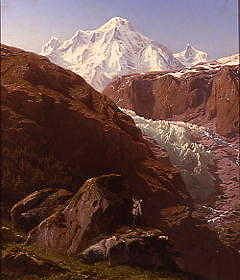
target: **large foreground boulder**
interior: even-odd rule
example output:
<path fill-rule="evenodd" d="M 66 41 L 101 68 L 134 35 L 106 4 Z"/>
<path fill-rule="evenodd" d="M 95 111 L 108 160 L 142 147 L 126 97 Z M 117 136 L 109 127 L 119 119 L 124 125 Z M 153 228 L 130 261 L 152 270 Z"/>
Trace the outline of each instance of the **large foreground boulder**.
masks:
<path fill-rule="evenodd" d="M 93 263 L 99 261 L 107 260 L 110 266 L 125 264 L 136 266 L 139 266 L 150 269 L 157 269 L 163 266 L 173 269 L 177 268 L 171 258 L 170 249 L 171 246 L 167 236 L 162 234 L 161 231 L 157 230 L 140 228 L 125 228 L 122 232 L 118 232 L 111 236 L 103 239 L 99 242 L 91 246 L 82 252 L 81 256 L 86 262 Z"/>
<path fill-rule="evenodd" d="M 30 232 L 28 240 L 38 244 L 47 249 L 52 249 L 65 254 L 77 254 L 83 249 L 87 247 L 94 238 L 101 234 L 113 232 L 119 226 L 130 222 L 131 204 L 130 196 L 127 192 L 121 176 L 114 174 L 110 174 L 87 180 L 83 186 L 79 190 L 64 209 L 53 214 Z"/>
<path fill-rule="evenodd" d="M 16 203 L 11 210 L 10 214 L 13 223 L 22 229 L 28 231 L 39 224 L 39 223 L 52 214 L 59 210 L 61 210 L 73 194 L 68 191 L 63 189 L 59 189 L 47 188 L 48 189 L 43 189 L 35 192 L 31 194 L 25 198 Z"/>
<path fill-rule="evenodd" d="M 239 252 L 224 245 L 220 240 L 216 232 L 210 229 L 205 220 L 193 217 L 191 207 L 184 205 L 176 205 L 166 208 L 162 208 L 150 202 L 148 197 L 143 198 L 143 214 L 141 220 L 142 232 L 138 230 L 116 234 L 123 226 L 132 226 L 131 211 L 132 203 L 131 196 L 120 176 L 112 174 L 89 179 L 81 188 L 64 209 L 52 215 L 43 221 L 29 233 L 28 241 L 42 247 L 46 250 L 51 250 L 71 255 L 79 256 L 84 249 L 83 256 L 91 262 L 107 259 L 111 265 L 124 263 L 143 266 L 154 268 L 167 263 L 173 268 L 178 268 L 183 271 L 212 280 L 237 280 L 240 260 Z M 144 230 L 147 227 L 151 228 L 152 232 Z M 228 266 L 223 266 L 227 260 Z M 153 215 L 153 208 L 156 215 Z M 157 234 L 152 234 L 155 230 Z"/>

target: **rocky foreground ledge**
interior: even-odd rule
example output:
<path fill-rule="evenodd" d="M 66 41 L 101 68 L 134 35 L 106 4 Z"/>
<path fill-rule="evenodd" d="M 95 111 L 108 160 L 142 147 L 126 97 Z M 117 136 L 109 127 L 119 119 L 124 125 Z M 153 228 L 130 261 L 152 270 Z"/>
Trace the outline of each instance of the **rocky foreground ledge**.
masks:
<path fill-rule="evenodd" d="M 215 232 L 209 228 L 205 221 L 192 216 L 192 201 L 180 176 L 179 172 L 169 161 L 167 157 L 157 159 L 151 150 L 149 142 L 145 140 L 131 118 L 120 111 L 116 105 L 106 97 L 97 93 L 80 77 L 51 63 L 44 57 L 6 46 L 2 46 L 2 79 L 3 155 L 3 187 L 5 218 L 12 205 L 11 218 L 15 225 L 22 228 L 28 235 L 27 243 L 52 252 L 56 252 L 66 256 L 70 255 L 76 258 L 84 258 L 88 261 L 86 250 L 110 240 L 114 241 L 108 252 L 103 252 L 102 256 L 107 256 L 111 264 L 118 264 L 119 255 L 124 254 L 123 262 L 132 265 L 146 266 L 148 258 L 151 267 L 157 267 L 169 262 L 173 269 L 177 269 L 205 279 L 232 280 L 238 279 L 239 253 L 221 242 Z M 140 197 L 143 201 L 143 210 L 140 228 L 132 228 L 132 219 L 131 215 L 132 197 Z"/>

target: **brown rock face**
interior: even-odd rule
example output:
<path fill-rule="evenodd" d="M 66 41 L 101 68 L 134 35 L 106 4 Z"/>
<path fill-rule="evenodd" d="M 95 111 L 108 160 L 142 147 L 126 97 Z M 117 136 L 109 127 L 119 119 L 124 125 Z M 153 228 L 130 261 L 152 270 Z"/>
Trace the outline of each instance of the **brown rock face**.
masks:
<path fill-rule="evenodd" d="M 158 190 L 159 195 L 165 197 L 165 204 L 173 203 L 177 200 L 188 199 L 185 194 L 185 188 L 176 169 L 168 162 L 159 162 L 154 159 L 146 141 L 142 137 L 140 130 L 135 125 L 131 118 L 121 112 L 115 104 L 106 97 L 98 93 L 93 89 L 79 76 L 69 71 L 52 64 L 47 58 L 2 45 L 2 65 L 1 69 L 2 77 L 2 115 L 3 173 L 3 195 L 6 203 L 13 203 L 43 186 L 67 186 L 69 190 L 77 191 L 79 186 L 89 177 L 114 172 L 124 175 L 129 182 L 129 186 L 136 192 L 148 193 L 154 189 Z M 178 189 L 178 193 L 173 193 L 166 190 L 174 188 Z M 165 176 L 166 171 L 174 177 L 172 179 Z"/>
<path fill-rule="evenodd" d="M 239 72 L 239 66 L 222 66 L 222 67 L 209 70 L 198 68 L 191 72 L 179 75 L 163 72 L 158 72 L 149 74 L 125 76 L 113 82 L 102 92 L 113 100 L 117 102 L 120 107 L 133 110 L 138 114 L 147 118 L 158 119 L 169 119 L 185 121 L 190 121 L 197 124 L 206 124 L 210 122 L 216 123 L 216 129 L 218 133 L 227 136 L 232 136 L 239 133 L 239 82 L 238 78 Z"/>
<path fill-rule="evenodd" d="M 234 136 L 234 134 L 239 133 L 239 91 L 240 93 L 239 84 L 239 67 L 235 66 L 236 67 L 224 67 L 222 70 L 218 72 L 213 81 L 212 89 L 212 93 L 209 98 L 207 102 L 207 111 L 211 117 L 216 117 L 216 129 L 220 134 L 228 136 Z"/>
<path fill-rule="evenodd" d="M 118 228 L 129 223 L 129 204 L 133 195 L 142 198 L 143 204 L 141 226 L 160 229 L 173 240 L 173 249 L 181 255 L 176 262 L 181 269 L 204 277 L 208 279 L 231 280 L 239 279 L 237 274 L 239 255 L 226 247 L 219 241 L 217 235 L 198 219 L 192 217 L 191 201 L 177 169 L 170 164 L 167 157 L 162 159 L 154 157 L 147 141 L 145 141 L 131 118 L 122 113 L 115 104 L 106 97 L 99 94 L 86 84 L 82 78 L 49 62 L 46 58 L 6 46 L 2 46 L 2 97 L 3 163 L 3 195 L 6 202 L 11 203 L 45 186 L 66 186 L 73 192 L 77 192 L 65 208 L 54 213 L 43 221 L 31 231 L 29 239 L 43 246 L 72 254 L 78 254 L 83 249 L 89 246 L 99 234 L 111 234 Z M 101 174 L 120 173 L 124 181 L 117 176 L 100 176 Z M 87 178 L 99 176 L 88 181 L 82 187 L 82 184 Z"/>
<path fill-rule="evenodd" d="M 13 223 L 22 229 L 27 231 L 38 225 L 42 221 L 49 216 L 62 208 L 67 202 L 73 194 L 70 192 L 63 189 L 55 189 L 47 188 L 49 189 L 44 189 L 37 191 L 32 194 L 21 200 L 13 206 L 10 213 Z"/>
<path fill-rule="evenodd" d="M 29 233 L 28 241 L 39 245 L 43 248 L 78 256 L 82 250 L 87 249 L 83 254 L 87 259 L 102 260 L 106 252 L 110 264 L 128 263 L 142 266 L 157 267 L 165 262 L 186 272 L 210 279 L 225 280 L 237 280 L 240 257 L 239 253 L 223 245 L 214 231 L 207 226 L 205 221 L 192 217 L 192 211 L 189 207 L 182 205 L 176 205 L 168 208 L 160 209 L 161 200 L 158 198 L 158 204 L 151 198 L 152 205 L 148 204 L 148 198 L 144 196 L 143 205 L 144 217 L 141 221 L 141 231 L 132 232 L 133 237 L 127 235 L 129 251 L 127 249 L 123 239 L 118 242 L 114 239 L 120 235 L 115 233 L 113 238 L 101 240 L 101 235 L 108 236 L 125 226 L 131 225 L 130 208 L 131 204 L 129 195 L 122 184 L 119 176 L 113 175 L 107 175 L 88 180 L 65 208 L 46 219 Z M 148 228 L 159 229 L 162 235 L 169 237 L 170 242 L 167 250 L 163 245 L 167 242 L 157 242 L 155 238 L 150 242 L 144 243 L 143 232 L 148 232 Z M 97 239 L 102 241 L 96 244 Z M 228 266 L 223 265 L 227 262 Z"/>
<path fill-rule="evenodd" d="M 35 242 L 46 248 L 51 248 L 67 254 L 77 254 L 91 242 L 95 238 L 100 234 L 105 233 L 109 233 L 115 230 L 119 225 L 128 223 L 130 220 L 130 215 L 131 211 L 130 207 L 131 203 L 129 195 L 126 192 L 126 188 L 122 182 L 121 176 L 112 174 L 110 175 L 105 175 L 95 178 L 89 179 L 75 195 L 67 206 L 61 211 L 57 212 L 44 221 L 30 233 L 29 238 L 32 242 Z"/>

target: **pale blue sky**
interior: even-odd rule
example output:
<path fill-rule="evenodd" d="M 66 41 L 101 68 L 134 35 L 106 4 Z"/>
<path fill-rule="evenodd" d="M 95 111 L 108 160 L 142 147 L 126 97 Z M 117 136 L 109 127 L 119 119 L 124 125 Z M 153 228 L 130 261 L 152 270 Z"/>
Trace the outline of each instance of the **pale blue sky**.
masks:
<path fill-rule="evenodd" d="M 173 51 L 177 51 L 182 50 L 189 41 L 196 47 L 208 52 L 212 58 L 233 54 L 238 52 L 238 29 L 237 0 L 67 0 L 1 0 L 2 10 L 2 41 L 11 45 L 34 51 L 39 52 L 43 43 L 44 43 L 53 35 L 65 39 L 70 38 L 77 29 L 93 29 L 99 26 L 112 17 L 119 16 L 126 18 L 134 25 L 136 29 L 151 38 L 165 45 Z"/>

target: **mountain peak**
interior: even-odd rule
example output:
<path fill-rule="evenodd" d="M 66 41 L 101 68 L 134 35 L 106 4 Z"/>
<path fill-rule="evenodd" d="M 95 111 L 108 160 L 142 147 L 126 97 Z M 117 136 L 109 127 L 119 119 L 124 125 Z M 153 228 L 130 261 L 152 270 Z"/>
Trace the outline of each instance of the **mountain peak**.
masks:
<path fill-rule="evenodd" d="M 114 17 L 112 18 L 105 23 L 104 25 L 108 24 L 111 25 L 126 24 L 130 23 L 129 22 L 128 19 L 127 19 L 120 17 Z"/>
<path fill-rule="evenodd" d="M 194 55 L 195 51 L 198 51 L 190 44 L 192 43 L 187 43 L 187 45 L 185 51 L 185 56 L 186 58 L 190 57 Z"/>
<path fill-rule="evenodd" d="M 63 42 L 59 48 L 45 48 L 45 53 L 52 61 L 70 69 L 79 74 L 96 89 L 100 91 L 113 79 L 119 76 L 136 73 L 143 72 L 166 70 L 177 70 L 184 67 L 179 61 L 173 57 L 172 53 L 164 46 L 154 42 L 145 36 L 134 30 L 127 19 L 120 17 L 114 17 L 95 30 L 77 31 L 72 38 Z"/>
<path fill-rule="evenodd" d="M 178 53 L 175 53 L 174 56 L 176 58 L 182 63 L 186 66 L 192 66 L 198 63 L 207 61 L 208 55 L 207 53 L 197 49 L 196 48 L 192 46 L 190 42 L 188 42 L 186 48 L 182 51 Z"/>
<path fill-rule="evenodd" d="M 105 30 L 114 28 L 118 26 L 129 26 L 129 21 L 127 19 L 120 17 L 113 17 L 104 24 L 97 29 L 99 30 L 103 30 L 103 31 Z"/>
<path fill-rule="evenodd" d="M 48 42 L 44 45 L 42 49 L 42 53 L 45 55 L 49 54 L 55 50 L 60 47 L 61 43 L 61 40 L 56 37 L 52 36 L 51 36 Z"/>

